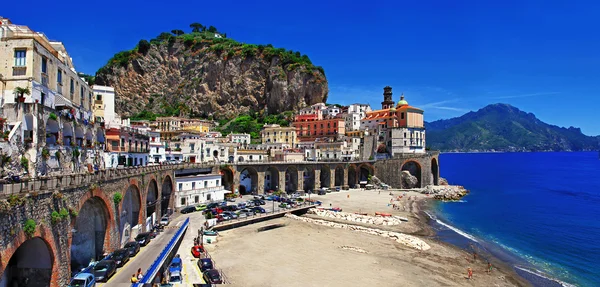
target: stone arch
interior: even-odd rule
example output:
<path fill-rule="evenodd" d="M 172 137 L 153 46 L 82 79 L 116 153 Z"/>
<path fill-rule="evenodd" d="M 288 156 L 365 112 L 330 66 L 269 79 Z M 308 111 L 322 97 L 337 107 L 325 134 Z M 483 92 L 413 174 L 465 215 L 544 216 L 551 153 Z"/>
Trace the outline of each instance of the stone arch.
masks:
<path fill-rule="evenodd" d="M 292 193 L 297 191 L 298 189 L 298 169 L 294 166 L 289 166 L 286 168 L 285 179 L 285 191 L 288 193 L 292 192 Z"/>
<path fill-rule="evenodd" d="M 344 168 L 342 165 L 338 165 L 335 169 L 335 186 L 341 188 L 344 184 Z"/>
<path fill-rule="evenodd" d="M 140 232 L 140 226 L 138 226 L 141 222 L 140 218 L 141 216 L 140 212 L 142 207 L 141 194 L 138 186 L 131 182 L 124 193 L 120 204 L 119 217 L 121 239 L 120 244 L 122 245 L 126 243 Z"/>
<path fill-rule="evenodd" d="M 257 189 L 258 179 L 258 174 L 256 170 L 254 168 L 250 167 L 245 167 L 240 174 L 240 180 L 239 193 L 243 195 L 247 194 L 251 194 L 258 191 Z"/>
<path fill-rule="evenodd" d="M 324 165 L 321 167 L 320 174 L 320 179 L 321 187 L 325 187 L 329 188 L 331 185 L 331 171 L 329 167 L 330 166 Z"/>
<path fill-rule="evenodd" d="M 58 286 L 59 275 L 58 265 L 56 259 L 55 249 L 51 240 L 47 240 L 43 235 L 52 232 L 43 227 L 37 229 L 32 238 L 27 238 L 22 230 L 17 238 L 21 243 L 15 244 L 17 247 L 12 254 L 3 254 L 3 258 L 8 259 L 7 263 L 4 263 L 1 270 L 2 274 L 0 281 L 4 283 L 3 286 Z"/>
<path fill-rule="evenodd" d="M 315 169 L 309 166 L 306 166 L 303 172 L 303 189 L 305 192 L 310 191 L 314 191 L 315 189 Z"/>
<path fill-rule="evenodd" d="M 438 163 L 436 158 L 432 158 L 431 161 L 431 166 L 432 180 L 432 184 L 434 185 L 438 185 L 439 183 L 439 168 Z"/>
<path fill-rule="evenodd" d="M 160 202 L 161 211 L 160 216 L 168 215 L 170 207 L 172 211 L 172 207 L 174 203 L 173 197 L 174 195 L 173 188 L 173 181 L 170 175 L 167 175 L 163 180 L 161 188 L 161 204 Z"/>
<path fill-rule="evenodd" d="M 104 251 L 110 249 L 111 230 L 114 222 L 110 205 L 108 200 L 104 194 L 98 188 L 86 194 L 80 199 L 77 217 L 71 222 L 70 257 L 71 270 L 75 271 L 87 266 L 92 259 L 97 260 L 101 258 Z"/>
<path fill-rule="evenodd" d="M 159 219 L 158 218 L 159 214 L 158 213 L 160 205 L 158 189 L 157 182 L 153 177 L 149 182 L 146 194 L 146 227 L 148 231 Z"/>
<path fill-rule="evenodd" d="M 374 175 L 374 170 L 373 166 L 367 163 L 364 163 L 359 165 L 359 171 L 358 169 L 359 175 L 358 180 L 361 181 L 368 181 L 369 177 Z"/>
<path fill-rule="evenodd" d="M 219 155 L 219 151 L 215 149 L 212 154 L 214 158 L 218 158 Z"/>
<path fill-rule="evenodd" d="M 358 185 L 357 174 L 357 169 L 355 165 L 354 164 L 350 164 L 348 168 L 348 184 L 350 188 L 356 188 L 357 183 Z"/>
<path fill-rule="evenodd" d="M 413 160 L 409 160 L 404 162 L 401 168 L 401 180 L 402 188 L 418 188 L 422 187 L 421 184 L 421 165 L 417 162 Z M 410 176 L 415 177 L 416 181 L 410 177 Z"/>
<path fill-rule="evenodd" d="M 59 135 L 59 125 L 57 121 L 49 118 L 46 124 L 46 143 L 50 145 L 53 145 L 57 143 Z"/>
<path fill-rule="evenodd" d="M 234 191 L 234 171 L 229 167 L 220 168 L 220 173 L 222 177 L 222 183 L 226 191 L 227 190 Z"/>
<path fill-rule="evenodd" d="M 243 156 L 239 156 L 238 159 L 239 162 L 243 162 L 244 161 L 244 157 Z"/>
<path fill-rule="evenodd" d="M 273 191 L 277 191 L 278 190 L 279 180 L 279 171 L 276 167 L 272 166 L 269 166 L 265 172 L 265 191 L 269 191 L 269 190 Z"/>
<path fill-rule="evenodd" d="M 75 127 L 75 133 L 76 145 L 80 147 L 83 145 L 84 133 L 84 132 L 83 128 L 79 125 Z"/>
<path fill-rule="evenodd" d="M 72 124 L 69 122 L 65 122 L 63 125 L 62 134 L 63 132 L 63 145 L 66 146 L 70 146 L 72 141 L 73 141 L 73 131 Z"/>

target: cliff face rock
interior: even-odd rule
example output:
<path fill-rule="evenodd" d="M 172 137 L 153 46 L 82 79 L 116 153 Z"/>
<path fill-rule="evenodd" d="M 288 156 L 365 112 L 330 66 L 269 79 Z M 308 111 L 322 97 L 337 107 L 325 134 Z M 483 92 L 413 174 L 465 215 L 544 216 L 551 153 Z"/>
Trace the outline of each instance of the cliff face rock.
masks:
<path fill-rule="evenodd" d="M 127 58 L 116 64 L 114 59 L 96 73 L 96 84 L 113 86 L 117 95 L 115 101 L 116 111 L 125 117 L 133 115 L 145 110 L 160 113 L 163 104 L 180 105 L 191 114 L 208 116 L 231 117 L 247 111 L 258 111 L 266 109 L 270 113 L 277 113 L 289 110 L 294 110 L 320 102 L 325 102 L 328 94 L 328 84 L 322 70 L 303 64 L 284 62 L 281 56 L 268 55 L 261 50 L 247 54 L 238 47 L 230 47 L 224 50 L 211 48 L 216 44 L 204 41 L 190 45 L 181 39 L 150 45 L 149 49 L 142 54 L 135 49 L 127 54 Z"/>

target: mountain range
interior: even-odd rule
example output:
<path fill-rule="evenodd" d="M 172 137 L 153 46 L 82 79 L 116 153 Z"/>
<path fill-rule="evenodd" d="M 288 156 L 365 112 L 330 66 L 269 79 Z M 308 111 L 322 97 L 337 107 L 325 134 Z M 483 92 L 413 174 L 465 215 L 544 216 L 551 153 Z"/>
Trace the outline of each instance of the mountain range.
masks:
<path fill-rule="evenodd" d="M 599 150 L 600 136 L 588 136 L 582 133 L 579 128 L 572 127 L 566 128 L 548 124 L 541 121 L 534 114 L 525 112 L 508 104 L 497 103 L 489 105 L 477 111 L 467 113 L 459 117 L 425 123 L 427 134 L 427 144 L 429 148 L 444 151 L 579 151 Z"/>

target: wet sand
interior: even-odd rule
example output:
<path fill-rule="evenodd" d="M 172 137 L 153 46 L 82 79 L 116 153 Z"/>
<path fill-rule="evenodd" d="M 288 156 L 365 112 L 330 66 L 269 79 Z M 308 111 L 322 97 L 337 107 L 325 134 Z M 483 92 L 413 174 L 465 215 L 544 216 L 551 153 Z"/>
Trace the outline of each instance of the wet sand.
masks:
<path fill-rule="evenodd" d="M 424 195 L 412 192 L 392 191 L 396 200 L 390 203 L 389 191 L 365 191 L 354 190 L 346 192 L 335 192 L 322 196 L 310 196 L 322 201 L 324 207 L 341 207 L 344 212 L 360 212 L 372 215 L 376 212 L 383 212 L 408 218 L 408 222 L 391 226 L 382 226 L 354 223 L 311 215 L 307 217 L 416 235 L 432 247 L 423 252 L 404 246 L 391 239 L 344 229 L 339 229 L 283 218 L 222 232 L 218 243 L 206 247 L 218 266 L 233 285 L 238 286 L 529 286 L 527 282 L 515 274 L 512 269 L 494 261 L 495 269 L 490 273 L 486 273 L 487 262 L 480 259 L 474 262 L 472 255 L 451 245 L 438 241 L 433 237 L 434 232 L 427 223 L 428 218 L 420 211 L 429 199 Z M 266 231 L 258 232 L 259 227 L 279 223 L 286 226 Z M 468 267 L 473 268 L 473 279 L 466 279 Z M 395 210 L 387 204 L 397 204 L 400 210 Z"/>

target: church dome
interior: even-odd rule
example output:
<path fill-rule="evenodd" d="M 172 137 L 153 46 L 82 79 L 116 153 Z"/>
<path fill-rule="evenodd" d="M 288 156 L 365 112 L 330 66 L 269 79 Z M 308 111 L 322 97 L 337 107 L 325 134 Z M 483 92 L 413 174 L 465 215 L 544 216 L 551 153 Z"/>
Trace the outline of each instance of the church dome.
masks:
<path fill-rule="evenodd" d="M 396 108 L 392 107 L 391 109 L 390 107 L 390 112 L 395 113 L 396 112 Z"/>
<path fill-rule="evenodd" d="M 408 105 L 408 102 L 404 99 L 404 95 L 402 94 L 399 102 L 397 103 L 397 107 L 399 107 L 403 106 Z"/>

